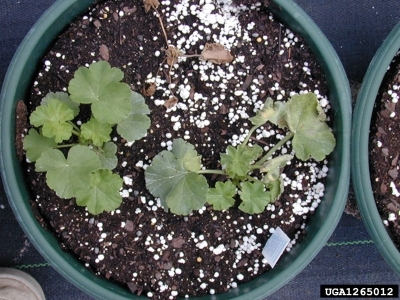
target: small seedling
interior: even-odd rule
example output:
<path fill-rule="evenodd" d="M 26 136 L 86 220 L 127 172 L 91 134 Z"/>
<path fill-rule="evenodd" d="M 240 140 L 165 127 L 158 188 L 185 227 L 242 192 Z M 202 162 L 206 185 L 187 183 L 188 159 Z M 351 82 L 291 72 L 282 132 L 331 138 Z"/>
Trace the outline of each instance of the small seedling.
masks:
<path fill-rule="evenodd" d="M 271 98 L 267 99 L 262 109 L 258 111 L 255 116 L 249 119 L 253 125 L 243 143 L 236 147 L 228 146 L 225 153 L 220 154 L 221 170 L 202 169 L 201 160 L 193 145 L 181 139 L 174 140 L 171 151 L 164 150 L 154 157 L 152 163 L 145 171 L 146 185 L 148 189 L 155 197 L 159 197 L 164 208 L 178 215 L 188 215 L 194 210 L 199 210 L 207 202 L 217 210 L 225 210 L 231 207 L 240 199 L 239 209 L 246 213 L 253 214 L 261 213 L 269 203 L 279 198 L 283 191 L 283 184 L 280 174 L 283 167 L 293 159 L 293 155 L 282 155 L 273 157 L 274 153 L 290 140 L 295 156 L 299 159 L 305 161 L 309 159 L 322 160 L 333 151 L 336 142 L 331 130 L 326 123 L 326 117 L 314 93 L 293 96 L 288 102 L 274 102 Z M 289 133 L 266 153 L 258 144 L 249 145 L 249 140 L 257 128 L 263 126 L 267 121 L 281 128 L 287 128 Z M 217 174 L 226 176 L 226 181 L 217 183 L 211 189 L 204 174 Z"/>
<path fill-rule="evenodd" d="M 98 214 L 104 211 L 111 211 L 120 206 L 122 199 L 119 191 L 122 187 L 122 180 L 119 175 L 112 173 L 118 162 L 116 155 L 117 147 L 111 140 L 110 134 L 115 127 L 117 133 L 128 142 L 132 142 L 145 136 L 150 125 L 150 119 L 147 115 L 150 111 L 141 95 L 131 90 L 128 84 L 122 83 L 123 72 L 117 68 L 113 68 L 106 62 L 102 61 L 91 64 L 88 68 L 82 66 L 75 72 L 74 77 L 69 83 L 68 93 L 60 92 L 46 94 L 41 103 L 30 116 L 30 124 L 38 129 L 31 128 L 23 142 L 28 160 L 35 163 L 36 171 L 41 172 L 46 172 L 46 180 L 49 187 L 61 198 L 76 198 L 76 203 L 81 206 L 86 206 L 89 212 L 93 214 Z M 78 116 L 83 105 L 90 105 L 91 116 L 88 121 L 78 126 L 74 121 Z M 62 151 L 66 147 L 68 151 Z M 67 152 L 67 158 L 63 153 Z"/>

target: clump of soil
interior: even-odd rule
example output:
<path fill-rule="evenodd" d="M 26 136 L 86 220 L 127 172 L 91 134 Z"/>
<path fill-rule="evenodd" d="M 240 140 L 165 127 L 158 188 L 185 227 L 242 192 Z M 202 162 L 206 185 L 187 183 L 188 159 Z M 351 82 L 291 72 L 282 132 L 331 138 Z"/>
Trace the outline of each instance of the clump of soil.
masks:
<path fill-rule="evenodd" d="M 399 175 L 400 161 L 400 106 L 398 102 L 400 95 L 400 51 L 393 60 L 382 82 L 379 93 L 377 97 L 375 110 L 371 122 L 370 151 L 370 162 L 371 178 L 374 196 L 377 204 L 378 210 L 390 236 L 400 252 L 400 179 Z"/>
<path fill-rule="evenodd" d="M 249 4 L 239 1 L 211 1 L 163 0 L 158 8 L 169 42 L 188 55 L 199 54 L 206 43 L 220 43 L 233 55 L 233 62 L 222 64 L 201 60 L 197 57 L 183 57 L 172 67 L 165 62 L 166 41 L 158 18 L 154 11 L 145 12 L 142 1 L 96 1 L 83 16 L 78 17 L 55 42 L 44 57 L 26 104 L 30 114 L 48 92 L 67 91 L 68 82 L 78 68 L 99 60 L 106 60 L 114 67 L 122 69 L 125 75 L 124 81 L 135 91 L 142 92 L 151 111 L 151 127 L 146 137 L 132 144 L 117 138 L 113 139 L 119 146 L 117 171 L 124 179 L 123 202 L 119 210 L 94 216 L 75 204 L 74 199 L 61 199 L 46 185 L 45 174 L 35 172 L 34 165 L 26 162 L 28 179 L 32 188 L 33 208 L 37 212 L 39 221 L 53 230 L 66 250 L 75 253 L 84 264 L 96 274 L 125 285 L 134 293 L 160 299 L 223 293 L 271 269 L 261 252 L 264 245 L 275 229 L 279 226 L 291 239 L 286 251 L 301 241 L 306 233 L 306 225 L 323 197 L 324 181 L 328 171 L 327 161 L 322 162 L 293 160 L 283 171 L 285 191 L 279 200 L 269 205 L 262 214 L 248 215 L 235 208 L 224 211 L 214 211 L 210 205 L 186 217 L 178 216 L 162 210 L 159 202 L 145 189 L 143 172 L 153 157 L 162 150 L 168 149 L 175 138 L 183 138 L 193 144 L 204 159 L 202 163 L 208 168 L 219 168 L 219 153 L 223 153 L 228 145 L 239 145 L 251 125 L 248 119 L 261 107 L 267 97 L 286 102 L 295 93 L 314 92 L 326 113 L 330 115 L 327 86 L 321 67 L 303 39 L 276 20 L 264 3 L 253 1 Z M 266 125 L 256 132 L 252 142 L 262 146 L 266 151 L 286 134 L 280 129 L 271 125 Z M 279 154 L 291 154 L 290 142 L 279 150 Z M 76 122 L 85 120 L 85 115 L 79 115 Z M 209 177 L 210 184 L 219 178 Z M 175 98 L 173 103 L 168 102 L 172 94 Z"/>

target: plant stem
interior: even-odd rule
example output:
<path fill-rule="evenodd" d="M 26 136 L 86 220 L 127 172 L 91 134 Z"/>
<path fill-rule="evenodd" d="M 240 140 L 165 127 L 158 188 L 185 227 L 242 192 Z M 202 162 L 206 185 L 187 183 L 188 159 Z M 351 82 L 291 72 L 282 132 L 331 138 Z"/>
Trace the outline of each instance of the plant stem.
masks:
<path fill-rule="evenodd" d="M 251 136 L 257 128 L 261 127 L 259 126 L 253 126 L 249 131 L 245 139 L 241 145 L 247 145 L 248 142 Z"/>
<path fill-rule="evenodd" d="M 203 170 L 200 170 L 196 173 L 201 174 L 214 174 L 223 175 L 227 175 L 225 171 L 221 170 L 207 169 Z"/>
<path fill-rule="evenodd" d="M 80 128 L 72 122 L 70 121 L 66 121 L 71 125 L 72 125 L 75 130 L 75 132 L 79 133 L 77 134 L 80 135 Z"/>
<path fill-rule="evenodd" d="M 294 133 L 290 133 L 287 135 L 281 140 L 264 155 L 257 163 L 252 166 L 252 169 L 257 169 L 261 167 L 263 163 L 265 163 L 275 152 L 276 151 L 294 136 Z"/>
<path fill-rule="evenodd" d="M 76 145 L 80 145 L 78 144 L 62 144 L 64 145 L 59 145 L 55 147 L 55 148 L 59 149 L 64 148 L 72 147 Z"/>

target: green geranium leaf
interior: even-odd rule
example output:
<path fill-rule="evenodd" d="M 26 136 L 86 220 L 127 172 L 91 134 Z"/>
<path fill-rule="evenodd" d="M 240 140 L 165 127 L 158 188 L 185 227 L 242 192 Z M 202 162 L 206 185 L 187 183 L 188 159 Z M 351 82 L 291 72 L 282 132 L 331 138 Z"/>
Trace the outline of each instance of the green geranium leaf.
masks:
<path fill-rule="evenodd" d="M 24 149 L 26 150 L 26 155 L 29 160 L 29 161 L 34 162 L 40 157 L 42 153 L 57 146 L 57 144 L 54 139 L 55 138 L 48 138 L 41 135 L 34 129 L 30 129 L 27 135 L 24 137 L 23 142 Z"/>
<path fill-rule="evenodd" d="M 207 202 L 212 205 L 215 210 L 224 210 L 228 209 L 234 205 L 236 199 L 232 198 L 236 195 L 236 187 L 230 180 L 225 182 L 217 182 L 214 188 L 209 188 L 207 195 Z"/>
<path fill-rule="evenodd" d="M 30 118 L 30 122 L 33 126 L 38 127 L 42 126 L 42 132 L 43 136 L 50 138 L 54 138 L 57 143 L 61 143 L 62 141 L 67 140 L 71 137 L 72 133 L 73 126 L 67 122 L 73 119 L 74 115 L 73 110 L 69 108 L 67 104 L 64 103 L 57 99 L 50 99 L 47 101 L 47 105 L 42 105 L 36 108 L 36 110 L 31 114 Z"/>
<path fill-rule="evenodd" d="M 205 204 L 208 187 L 207 181 L 205 177 L 189 170 L 185 168 L 184 162 L 176 157 L 172 151 L 163 151 L 155 156 L 150 166 L 145 170 L 146 186 L 149 191 L 156 197 L 160 198 L 161 203 L 165 208 L 169 208 L 171 212 L 180 215 L 188 215 L 194 210 L 198 210 Z"/>
<path fill-rule="evenodd" d="M 266 102 L 264 104 L 263 108 L 257 111 L 256 116 L 250 118 L 250 120 L 254 126 L 260 126 L 264 124 L 268 121 L 282 128 L 286 127 L 286 122 L 284 118 L 286 111 L 285 103 L 281 102 L 274 102 L 271 98 L 267 98 Z"/>
<path fill-rule="evenodd" d="M 100 168 L 100 160 L 96 153 L 85 146 L 77 145 L 70 148 L 67 160 L 61 151 L 57 149 L 51 149 L 44 152 L 36 162 L 36 172 L 47 172 L 46 179 L 48 186 L 56 192 L 59 197 L 64 198 L 70 198 L 76 196 L 78 192 L 89 188 L 90 184 L 91 173 Z"/>
<path fill-rule="evenodd" d="M 111 142 L 105 143 L 101 149 L 95 150 L 98 155 L 100 159 L 101 164 L 101 168 L 104 169 L 112 170 L 117 166 L 118 162 L 117 156 L 116 155 L 117 147 L 114 143 Z"/>
<path fill-rule="evenodd" d="M 296 157 L 304 161 L 313 158 L 318 161 L 322 160 L 333 151 L 336 143 L 335 139 L 329 127 L 325 122 L 321 121 L 321 115 L 317 98 L 314 93 L 306 93 L 308 94 L 297 95 L 293 96 L 287 103 L 286 107 L 287 107 L 286 119 L 289 128 L 294 135 L 292 142 Z"/>
<path fill-rule="evenodd" d="M 106 61 L 100 61 L 90 65 L 89 68 L 81 67 L 75 72 L 74 77 L 70 82 L 68 88 L 71 99 L 75 102 L 85 104 L 91 104 L 92 111 L 93 115 L 99 122 L 104 123 L 116 124 L 128 117 L 131 111 L 131 90 L 129 85 L 120 82 L 123 78 L 123 72 L 116 68 L 112 68 Z"/>
<path fill-rule="evenodd" d="M 252 147 L 245 146 L 241 145 L 236 148 L 229 146 L 227 147 L 226 152 L 221 154 L 221 163 L 223 167 L 226 171 L 228 175 L 232 178 L 236 176 L 244 176 L 248 174 L 251 170 L 251 164 L 254 160 L 260 156 L 262 152 L 262 148 L 256 144 Z"/>
<path fill-rule="evenodd" d="M 180 138 L 175 140 L 174 141 L 172 147 L 172 151 L 177 159 L 181 161 L 183 164 L 186 170 L 190 171 L 195 172 L 199 171 L 201 168 L 201 156 L 199 156 L 193 145 L 187 142 Z"/>
<path fill-rule="evenodd" d="M 121 177 L 113 173 L 109 170 L 101 169 L 94 172 L 91 176 L 90 185 L 88 189 L 82 190 L 79 191 L 76 196 L 76 201 L 77 205 L 82 206 L 86 206 L 89 212 L 90 213 L 96 215 L 101 213 L 104 211 L 109 212 L 119 207 L 122 201 L 122 198 L 119 191 L 122 187 L 122 181 Z"/>
<path fill-rule="evenodd" d="M 271 182 L 277 180 L 280 176 L 280 168 L 284 167 L 293 157 L 292 155 L 281 155 L 269 160 L 263 164 L 264 165 L 260 168 L 260 172 L 266 173 L 263 179 L 263 182 L 266 183 Z"/>
<path fill-rule="evenodd" d="M 68 93 L 63 92 L 59 92 L 53 93 L 54 92 L 50 92 L 42 99 L 41 104 L 42 105 L 47 105 L 48 101 L 51 99 L 57 99 L 64 103 L 72 110 L 73 110 L 74 116 L 75 118 L 79 113 L 80 109 L 79 108 L 79 104 L 75 102 L 73 102 L 68 94 Z"/>
<path fill-rule="evenodd" d="M 93 144 L 96 146 L 100 147 L 102 146 L 104 142 L 108 142 L 111 138 L 110 139 L 110 134 L 112 130 L 112 126 L 110 124 L 106 123 L 101 123 L 97 120 L 95 118 L 91 118 L 89 121 L 81 126 L 81 133 L 83 137 L 87 140 L 92 140 Z"/>
<path fill-rule="evenodd" d="M 262 181 L 255 181 L 254 183 L 250 182 L 243 182 L 240 197 L 242 201 L 239 207 L 239 209 L 246 213 L 253 214 L 261 213 L 265 208 L 267 204 L 271 202 L 271 197 L 270 193 L 265 191 L 265 187 Z"/>
<path fill-rule="evenodd" d="M 145 102 L 144 98 L 139 94 L 133 91 L 130 98 L 131 104 L 131 112 L 127 117 L 117 124 L 117 132 L 125 139 L 130 142 L 132 142 L 140 139 L 146 135 L 151 122 L 149 117 L 146 115 L 151 112 Z"/>

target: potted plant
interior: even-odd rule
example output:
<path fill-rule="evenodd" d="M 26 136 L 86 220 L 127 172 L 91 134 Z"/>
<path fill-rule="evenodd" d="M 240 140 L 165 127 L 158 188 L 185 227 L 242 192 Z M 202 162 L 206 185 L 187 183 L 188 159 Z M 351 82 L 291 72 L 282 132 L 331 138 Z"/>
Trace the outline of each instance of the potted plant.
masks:
<path fill-rule="evenodd" d="M 16 121 L 14 113 L 18 101 L 25 98 L 29 92 L 31 81 L 42 58 L 53 41 L 73 18 L 87 9 L 93 1 L 59 1 L 36 23 L 35 28 L 22 44 L 11 66 L 3 88 L 1 122 L 2 172 L 4 184 L 12 206 L 23 228 L 43 256 L 65 277 L 84 291 L 98 298 L 109 299 L 123 299 L 132 297 L 130 291 L 112 282 L 97 276 L 85 267 L 75 256 L 61 250 L 57 238 L 50 232 L 42 228 L 35 218 L 30 205 L 30 189 L 24 181 L 23 172 L 15 152 L 14 143 L 16 136 L 15 131 L 9 128 L 15 128 Z M 350 124 L 350 95 L 345 74 L 330 44 L 316 26 L 298 6 L 292 2 L 282 1 L 274 1 L 270 8 L 281 22 L 289 25 L 292 30 L 302 35 L 310 46 L 322 67 L 329 89 L 329 101 L 332 108 L 331 119 L 337 146 L 329 157 L 328 165 L 330 169 L 327 177 L 324 197 L 306 227 L 307 234 L 302 242 L 292 247 L 290 252 L 284 255 L 275 268 L 262 275 L 223 294 L 225 298 L 244 298 L 260 299 L 273 292 L 302 270 L 322 247 L 334 229 L 341 215 L 347 196 L 349 176 L 349 134 L 347 129 Z M 168 47 L 165 51 L 171 60 L 184 54 L 176 54 Z M 101 55 L 105 61 L 108 51 L 102 46 Z M 304 73 L 309 70 L 304 65 Z M 216 61 L 215 55 L 210 59 Z M 102 26 L 97 22 L 94 26 Z M 160 21 L 161 28 L 164 24 Z M 103 13 L 108 14 L 106 9 Z"/>
<path fill-rule="evenodd" d="M 397 57 L 400 46 L 400 24 L 398 24 L 384 41 L 371 62 L 360 89 L 354 112 L 354 119 L 352 131 L 352 178 L 357 202 L 364 222 L 372 238 L 386 261 L 396 272 L 400 275 L 400 254 L 399 249 L 392 238 L 396 230 L 395 222 L 399 217 L 396 208 L 396 169 L 395 155 L 391 158 L 393 150 L 390 140 L 397 140 L 390 136 L 391 130 L 384 122 L 393 122 L 395 116 L 392 111 L 398 101 L 390 95 L 395 96 L 397 90 L 392 90 L 396 85 L 392 83 L 396 78 L 396 67 L 398 63 Z M 388 164 L 381 162 L 386 156 Z M 392 208 L 384 212 L 384 209 Z M 399 150 L 395 148 L 395 152 Z"/>

